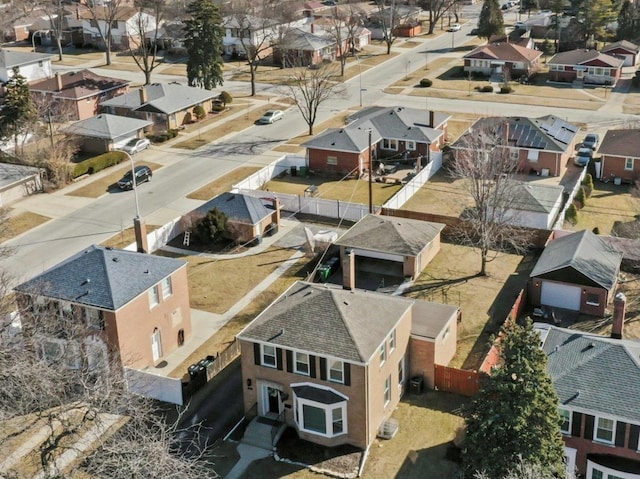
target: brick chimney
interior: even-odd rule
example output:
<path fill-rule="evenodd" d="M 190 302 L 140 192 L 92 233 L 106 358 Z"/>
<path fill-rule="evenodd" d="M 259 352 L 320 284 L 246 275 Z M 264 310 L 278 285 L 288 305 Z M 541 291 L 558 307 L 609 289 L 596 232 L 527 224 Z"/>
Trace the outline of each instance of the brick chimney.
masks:
<path fill-rule="evenodd" d="M 342 255 L 343 284 L 343 289 L 351 290 L 355 290 L 355 252 L 352 250 L 346 250 L 344 255 Z"/>
<path fill-rule="evenodd" d="M 311 33 L 315 33 L 315 27 L 313 21 L 310 25 L 310 31 Z"/>
<path fill-rule="evenodd" d="M 281 216 L 281 205 L 279 199 L 275 196 L 272 200 L 273 209 L 275 210 L 275 221 L 276 225 L 280 226 Z"/>
<path fill-rule="evenodd" d="M 147 103 L 148 101 L 148 97 L 146 89 L 143 85 L 139 90 L 140 103 L 143 104 Z"/>
<path fill-rule="evenodd" d="M 613 320 L 612 325 L 611 337 L 615 339 L 621 339 L 623 335 L 623 331 L 625 315 L 626 305 L 626 296 L 621 292 L 616 294 L 613 302 L 614 304 Z"/>
<path fill-rule="evenodd" d="M 57 92 L 61 92 L 63 88 L 63 84 L 61 76 L 59 72 L 56 72 L 55 74 L 56 86 L 56 90 Z"/>
<path fill-rule="evenodd" d="M 136 242 L 136 246 L 137 252 L 144 253 L 148 253 L 148 245 L 147 238 L 146 223 L 140 218 L 135 217 L 134 220 L 134 227 Z"/>

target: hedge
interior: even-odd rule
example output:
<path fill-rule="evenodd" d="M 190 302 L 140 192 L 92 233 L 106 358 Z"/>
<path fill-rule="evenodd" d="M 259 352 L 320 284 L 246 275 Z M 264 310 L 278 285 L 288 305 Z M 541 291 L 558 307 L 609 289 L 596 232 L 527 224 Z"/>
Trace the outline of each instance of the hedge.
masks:
<path fill-rule="evenodd" d="M 74 167 L 73 174 L 74 178 L 87 174 L 93 174 L 106 168 L 120 163 L 127 159 L 125 152 L 116 151 L 113 151 L 85 160 L 79 163 Z"/>
<path fill-rule="evenodd" d="M 420 80 L 420 86 L 423 87 L 431 87 L 432 85 L 432 80 L 431 80 L 427 78 L 424 78 Z"/>
<path fill-rule="evenodd" d="M 504 85 L 500 87 L 500 93 L 505 94 L 507 94 L 513 92 L 513 88 L 507 85 Z"/>
<path fill-rule="evenodd" d="M 493 86 L 491 85 L 484 85 L 486 86 L 482 86 L 480 91 L 485 92 L 493 92 L 494 90 Z"/>

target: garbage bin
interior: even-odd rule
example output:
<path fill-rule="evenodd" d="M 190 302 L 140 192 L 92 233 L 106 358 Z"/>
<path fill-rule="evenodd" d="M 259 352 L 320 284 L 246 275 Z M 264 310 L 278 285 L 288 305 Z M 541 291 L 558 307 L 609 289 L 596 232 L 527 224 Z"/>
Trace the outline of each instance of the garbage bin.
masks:
<path fill-rule="evenodd" d="M 290 169 L 290 173 L 292 177 L 298 176 L 297 175 L 297 166 L 292 166 Z"/>
<path fill-rule="evenodd" d="M 411 378 L 410 383 L 410 390 L 412 394 L 422 394 L 424 385 L 424 381 L 422 376 L 415 376 Z"/>

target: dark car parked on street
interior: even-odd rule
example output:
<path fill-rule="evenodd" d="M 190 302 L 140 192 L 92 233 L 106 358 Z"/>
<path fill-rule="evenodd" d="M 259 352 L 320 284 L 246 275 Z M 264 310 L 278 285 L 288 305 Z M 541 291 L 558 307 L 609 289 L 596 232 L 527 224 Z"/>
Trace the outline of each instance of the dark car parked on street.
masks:
<path fill-rule="evenodd" d="M 152 171 L 148 166 L 144 165 L 140 165 L 135 167 L 135 179 L 136 185 L 149 181 L 151 181 L 153 175 Z M 133 177 L 132 172 L 130 169 L 117 183 L 118 187 L 123 190 L 128 190 L 133 188 Z"/>

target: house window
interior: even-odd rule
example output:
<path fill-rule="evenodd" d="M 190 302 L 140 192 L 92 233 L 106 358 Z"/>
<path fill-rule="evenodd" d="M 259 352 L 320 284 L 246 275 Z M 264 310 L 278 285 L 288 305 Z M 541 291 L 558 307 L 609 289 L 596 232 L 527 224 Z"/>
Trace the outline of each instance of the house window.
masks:
<path fill-rule="evenodd" d="M 595 439 L 602 442 L 609 443 L 613 443 L 615 424 L 614 420 L 605 418 L 598 418 L 596 424 Z"/>
<path fill-rule="evenodd" d="M 154 362 L 159 360 L 162 356 L 161 334 L 159 329 L 155 328 L 152 335 L 151 339 L 152 347 L 152 353 Z"/>
<path fill-rule="evenodd" d="M 327 159 L 327 165 L 336 165 L 338 164 L 337 157 L 335 156 L 328 156 Z"/>
<path fill-rule="evenodd" d="M 159 304 L 159 298 L 158 287 L 159 286 L 155 285 L 153 287 L 148 290 L 149 304 L 151 309 L 155 307 Z"/>
<path fill-rule="evenodd" d="M 627 170 L 633 170 L 634 168 L 634 158 L 626 158 L 625 162 L 625 166 L 624 169 Z"/>
<path fill-rule="evenodd" d="M 171 277 L 166 277 L 161 281 L 162 293 L 163 301 L 167 298 L 172 295 L 172 286 Z"/>
<path fill-rule="evenodd" d="M 509 156 L 510 160 L 514 161 L 518 161 L 519 157 L 520 151 L 519 149 L 510 149 L 509 152 Z"/>
<path fill-rule="evenodd" d="M 276 349 L 274 346 L 266 345 L 261 345 L 262 359 L 262 365 L 267 367 L 276 368 L 277 364 L 276 357 Z"/>
<path fill-rule="evenodd" d="M 538 162 L 539 158 L 539 151 L 535 150 L 529 150 L 527 156 L 528 161 L 531 162 Z"/>
<path fill-rule="evenodd" d="M 333 382 L 344 383 L 344 362 L 337 360 L 328 360 L 329 369 L 328 376 L 329 380 Z"/>
<path fill-rule="evenodd" d="M 566 434 L 570 434 L 571 428 L 571 411 L 564 409 L 559 409 L 560 423 L 560 429 L 562 433 Z"/>
<path fill-rule="evenodd" d="M 386 343 L 383 343 L 380 347 L 379 355 L 380 359 L 380 364 L 381 366 L 385 363 L 387 354 L 386 345 Z"/>
<path fill-rule="evenodd" d="M 405 380 L 404 373 L 404 358 L 403 356 L 398 363 L 398 383 L 399 385 L 403 385 Z"/>
<path fill-rule="evenodd" d="M 295 418 L 298 428 L 302 431 L 324 436 L 327 437 L 335 437 L 347 433 L 347 417 L 346 400 L 328 404 L 321 403 L 310 399 L 295 397 L 294 404 L 295 414 Z"/>
<path fill-rule="evenodd" d="M 586 303 L 587 305 L 594 306 L 600 306 L 600 298 L 598 294 L 587 294 Z"/>
<path fill-rule="evenodd" d="M 87 327 L 91 329 L 104 330 L 104 324 L 103 311 L 97 309 L 87 308 L 85 311 L 85 318 Z"/>
<path fill-rule="evenodd" d="M 603 472 L 599 470 L 594 468 L 595 469 L 592 469 L 591 479 L 604 479 L 603 474 Z"/>
<path fill-rule="evenodd" d="M 391 383 L 391 376 L 388 376 L 384 384 L 384 403 L 385 407 L 389 404 L 391 397 L 391 391 L 390 387 Z"/>
<path fill-rule="evenodd" d="M 398 147 L 398 145 L 397 140 L 393 139 L 383 139 L 382 142 L 382 149 L 389 150 L 397 151 Z"/>
<path fill-rule="evenodd" d="M 295 367 L 294 369 L 296 373 L 305 375 L 309 375 L 309 358 L 308 354 L 295 352 Z"/>
<path fill-rule="evenodd" d="M 416 145 L 415 141 L 408 141 L 408 139 L 405 143 L 405 146 L 406 150 L 413 151 L 417 150 L 416 149 Z"/>
<path fill-rule="evenodd" d="M 318 432 L 316 433 L 326 434 L 327 430 L 326 425 L 326 410 L 323 408 L 311 406 L 312 405 L 302 404 L 302 415 L 303 429 L 312 432 Z"/>
<path fill-rule="evenodd" d="M 341 434 L 343 431 L 343 427 L 342 408 L 336 408 L 332 410 L 332 429 L 333 435 Z"/>
<path fill-rule="evenodd" d="M 389 351 L 391 352 L 395 350 L 396 346 L 396 332 L 394 328 L 389 338 Z"/>

